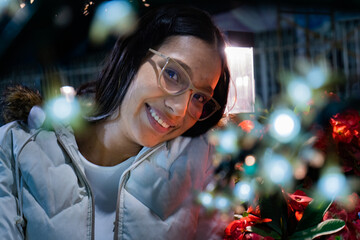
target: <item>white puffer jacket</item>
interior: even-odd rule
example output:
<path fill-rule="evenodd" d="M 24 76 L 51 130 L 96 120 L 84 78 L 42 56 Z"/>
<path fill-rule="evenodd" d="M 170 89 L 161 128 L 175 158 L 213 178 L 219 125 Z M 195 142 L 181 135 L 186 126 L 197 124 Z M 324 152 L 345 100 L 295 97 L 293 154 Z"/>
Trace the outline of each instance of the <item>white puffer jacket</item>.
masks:
<path fill-rule="evenodd" d="M 0 239 L 10 240 L 15 239 L 59 239 L 63 240 L 80 239 L 94 239 L 94 207 L 92 193 L 85 176 L 77 145 L 71 127 L 57 127 L 53 130 L 31 129 L 19 122 L 13 122 L 0 127 Z M 211 150 L 205 136 L 194 138 L 179 137 L 153 148 L 144 147 L 136 157 L 135 161 L 122 175 L 119 185 L 116 219 L 114 230 L 114 239 L 130 240 L 145 239 L 182 239 L 219 239 L 225 226 L 212 219 L 208 219 L 203 215 L 200 207 L 194 203 L 194 193 L 203 189 L 212 172 L 210 154 Z"/>

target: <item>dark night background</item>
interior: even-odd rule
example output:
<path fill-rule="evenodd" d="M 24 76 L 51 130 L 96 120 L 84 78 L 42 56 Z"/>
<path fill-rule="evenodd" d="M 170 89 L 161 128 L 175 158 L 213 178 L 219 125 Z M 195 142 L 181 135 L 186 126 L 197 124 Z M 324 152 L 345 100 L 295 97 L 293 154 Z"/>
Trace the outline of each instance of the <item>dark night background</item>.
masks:
<path fill-rule="evenodd" d="M 76 0 L 35 0 L 29 9 L 32 15 L 29 19 L 19 23 L 10 30 L 11 34 L 3 31 L 9 24 L 11 18 L 7 16 L 0 16 L 0 41 L 1 45 L 0 58 L 1 62 L 0 69 L 0 73 L 5 73 L 15 66 L 29 63 L 36 64 L 53 64 L 57 62 L 65 62 L 70 60 L 75 57 L 102 50 L 109 49 L 112 45 L 113 39 L 110 39 L 107 44 L 100 46 L 94 46 L 89 43 L 87 38 L 88 34 L 88 28 L 92 18 L 95 9 L 102 1 L 94 0 L 94 4 L 89 7 L 88 11 L 89 15 L 84 16 L 84 7 L 88 1 Z M 358 10 L 360 5 L 360 1 L 324 1 L 318 0 L 308 1 L 262 1 L 258 0 L 246 1 L 231 1 L 227 0 L 217 1 L 213 0 L 193 1 L 182 1 L 148 0 L 149 7 L 145 7 L 142 1 L 133 1 L 132 3 L 135 7 L 140 15 L 150 8 L 158 6 L 165 3 L 190 4 L 205 9 L 214 15 L 226 12 L 238 7 L 247 6 L 268 6 L 270 2 L 272 6 L 288 7 L 295 9 L 307 8 L 334 11 L 342 10 L 350 13 Z M 54 23 L 59 14 L 66 7 L 70 13 L 65 22 L 59 26 Z"/>
<path fill-rule="evenodd" d="M 292 70 L 294 59 L 298 56 L 306 56 L 310 63 L 320 56 L 328 60 L 336 71 L 346 76 L 346 81 L 337 88 L 338 93 L 347 97 L 360 92 L 360 33 L 360 0 L 347 1 L 329 0 L 296 1 L 234 0 L 184 0 L 129 0 L 138 17 L 150 9 L 168 3 L 192 5 L 206 10 L 212 15 L 215 22 L 234 45 L 250 46 L 254 47 L 254 69 L 256 94 L 266 107 L 271 105 L 272 98 L 280 91 L 281 87 L 278 82 L 278 70 L 283 69 Z M 112 47 L 116 37 L 109 37 L 106 41 L 96 45 L 89 40 L 89 29 L 97 8 L 105 1 L 101 0 L 0 0 L 0 88 L 1 92 L 6 86 L 20 83 L 44 92 L 54 88 L 54 78 L 61 85 L 71 85 L 75 87 L 94 79 L 101 68 L 102 61 Z M 17 10 L 12 12 L 6 8 L 6 2 L 17 5 Z M 25 3 L 26 15 L 19 14 L 19 3 Z"/>

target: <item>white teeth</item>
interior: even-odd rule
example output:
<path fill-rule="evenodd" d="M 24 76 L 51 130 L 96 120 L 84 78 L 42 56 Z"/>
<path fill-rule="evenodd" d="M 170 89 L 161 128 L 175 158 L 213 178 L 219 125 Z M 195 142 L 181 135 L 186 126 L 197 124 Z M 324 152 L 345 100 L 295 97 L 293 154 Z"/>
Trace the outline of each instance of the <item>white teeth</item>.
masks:
<path fill-rule="evenodd" d="M 162 127 L 167 128 L 168 128 L 171 126 L 169 125 L 162 120 L 151 108 L 150 110 L 151 115 Z"/>

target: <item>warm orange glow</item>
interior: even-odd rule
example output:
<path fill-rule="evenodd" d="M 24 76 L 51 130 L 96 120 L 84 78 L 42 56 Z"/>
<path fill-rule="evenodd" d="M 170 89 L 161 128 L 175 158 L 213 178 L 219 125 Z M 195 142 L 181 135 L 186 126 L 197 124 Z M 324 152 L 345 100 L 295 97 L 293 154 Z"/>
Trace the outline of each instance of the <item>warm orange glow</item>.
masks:
<path fill-rule="evenodd" d="M 255 164 L 256 160 L 256 158 L 254 156 L 250 155 L 248 155 L 245 159 L 245 163 L 247 166 L 251 166 Z"/>

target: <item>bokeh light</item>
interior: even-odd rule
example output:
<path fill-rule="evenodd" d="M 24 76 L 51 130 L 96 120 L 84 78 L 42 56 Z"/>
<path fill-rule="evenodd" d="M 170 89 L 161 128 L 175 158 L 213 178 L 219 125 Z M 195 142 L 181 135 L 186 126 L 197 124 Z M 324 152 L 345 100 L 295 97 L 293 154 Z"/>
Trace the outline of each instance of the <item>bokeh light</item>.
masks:
<path fill-rule="evenodd" d="M 341 172 L 339 169 L 332 167 L 334 168 L 327 169 L 325 172 L 321 177 L 318 182 L 318 189 L 322 194 L 324 196 L 329 199 L 333 199 L 338 196 L 348 194 L 347 182 L 345 177 Z"/>
<path fill-rule="evenodd" d="M 268 150 L 264 157 L 263 162 L 264 160 L 264 168 L 263 170 L 265 174 L 272 182 L 276 184 L 285 185 L 289 183 L 292 178 L 292 176 L 293 172 L 292 167 L 288 160 L 283 156 L 279 154 L 274 153 L 270 150 Z"/>
<path fill-rule="evenodd" d="M 254 175 L 256 173 L 257 169 L 256 159 L 255 156 L 251 155 L 247 155 L 249 156 L 246 156 L 244 162 L 245 162 L 244 169 L 245 173 L 248 175 Z"/>
<path fill-rule="evenodd" d="M 5 10 L 8 6 L 10 4 L 10 0 L 1 0 L 0 3 L 0 17 L 3 11 L 5 11 Z"/>
<path fill-rule="evenodd" d="M 200 194 L 199 192 L 197 199 L 198 197 L 198 200 L 204 207 L 209 208 L 213 207 L 213 197 L 210 193 L 206 192 L 201 192 Z"/>
<path fill-rule="evenodd" d="M 299 107 L 303 107 L 307 106 L 307 103 L 311 100 L 312 94 L 311 90 L 309 86 L 305 81 L 303 78 L 297 77 L 290 82 L 287 88 L 287 91 L 288 95 L 294 104 Z"/>
<path fill-rule="evenodd" d="M 71 122 L 75 120 L 80 116 L 81 112 L 80 104 L 79 103 L 75 96 L 76 93 L 73 87 L 69 86 L 64 86 L 60 88 L 61 95 L 52 99 L 48 102 L 46 103 L 45 108 L 46 112 L 49 117 L 55 121 L 60 122 Z"/>
<path fill-rule="evenodd" d="M 90 28 L 89 37 L 92 42 L 96 44 L 100 44 L 106 41 L 109 36 L 113 34 L 119 36 L 127 34 L 134 30 L 136 28 L 136 24 L 137 16 L 132 6 L 129 2 L 122 0 L 116 1 L 109 1 L 101 3 L 96 10 L 95 15 L 91 24 Z"/>
<path fill-rule="evenodd" d="M 296 137 L 300 131 L 300 122 L 298 118 L 295 114 L 295 113 L 288 109 L 281 109 L 274 111 L 270 117 L 270 123 L 271 125 L 270 130 L 270 134 L 279 141 L 282 142 L 288 142 L 295 138 Z"/>
<path fill-rule="evenodd" d="M 231 205 L 231 201 L 227 198 L 224 196 L 219 195 L 214 198 L 214 206 L 221 211 L 227 211 L 229 210 Z"/>
<path fill-rule="evenodd" d="M 295 179 L 299 180 L 304 179 L 306 175 L 308 170 L 306 164 L 302 163 L 303 162 L 298 162 L 294 168 L 294 174 L 293 174 Z"/>
<path fill-rule="evenodd" d="M 316 168 L 320 168 L 324 165 L 325 161 L 325 158 L 324 153 L 321 152 L 321 151 L 308 147 L 306 148 L 304 148 L 300 153 L 301 158 L 306 162 L 310 165 L 309 166 Z"/>
<path fill-rule="evenodd" d="M 53 112 L 55 117 L 59 119 L 64 119 L 69 118 L 73 110 L 73 107 L 71 103 L 65 99 L 67 98 L 61 97 L 54 100 L 53 105 L 52 112 Z"/>
<path fill-rule="evenodd" d="M 65 97 L 68 101 L 72 101 L 75 98 L 76 92 L 74 88 L 75 87 L 69 86 L 64 86 L 60 88 L 60 91 L 61 95 Z"/>
<path fill-rule="evenodd" d="M 230 128 L 228 129 L 220 132 L 219 131 L 217 135 L 218 139 L 218 148 L 219 152 L 229 154 L 235 154 L 238 150 L 238 140 L 237 131 L 233 131 L 235 130 Z"/>
<path fill-rule="evenodd" d="M 236 184 L 233 192 L 235 197 L 242 201 L 248 201 L 251 197 L 253 193 L 253 191 L 250 183 L 246 181 L 241 181 Z"/>
<path fill-rule="evenodd" d="M 310 69 L 309 70 L 306 76 L 307 81 L 310 85 L 312 87 L 316 89 L 321 87 L 326 83 L 327 75 L 323 68 L 319 66 L 315 66 Z"/>
<path fill-rule="evenodd" d="M 245 157 L 245 164 L 248 166 L 253 166 L 255 163 L 256 162 L 256 158 L 252 155 L 249 155 Z"/>

